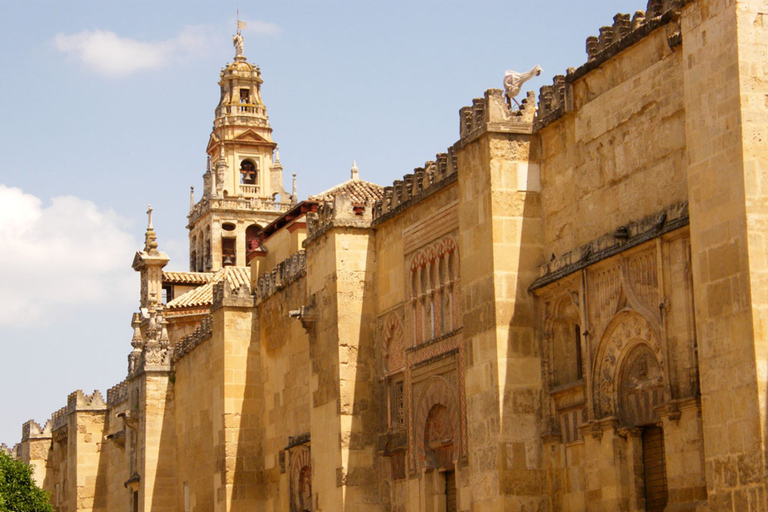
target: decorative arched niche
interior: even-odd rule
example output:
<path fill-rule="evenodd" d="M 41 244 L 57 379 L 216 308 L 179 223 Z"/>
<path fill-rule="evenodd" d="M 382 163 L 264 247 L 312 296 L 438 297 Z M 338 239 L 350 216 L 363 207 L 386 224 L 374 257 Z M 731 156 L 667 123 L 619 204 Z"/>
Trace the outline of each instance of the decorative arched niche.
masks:
<path fill-rule="evenodd" d="M 648 425 L 657 423 L 659 420 L 656 408 L 664 402 L 663 373 L 661 366 L 649 346 L 644 343 L 639 343 L 628 354 L 624 360 L 620 373 L 618 389 L 620 418 L 622 425 L 629 427 Z"/>
<path fill-rule="evenodd" d="M 619 417 L 626 426 L 642 425 L 639 421 L 648 421 L 648 414 L 655 414 L 653 408 L 664 402 L 664 361 L 662 355 L 660 337 L 656 329 L 645 317 L 631 310 L 625 310 L 616 314 L 609 324 L 601 341 L 596 356 L 593 377 L 593 396 L 596 419 L 611 416 Z M 642 400 L 642 410 L 637 408 Z"/>
<path fill-rule="evenodd" d="M 460 436 L 460 423 L 458 403 L 456 397 L 447 381 L 442 377 L 436 376 L 431 378 L 419 400 L 415 416 L 414 436 L 416 440 L 419 466 L 439 470 L 448 470 L 454 468 L 454 462 L 459 458 Z"/>
<path fill-rule="evenodd" d="M 547 319 L 547 329 L 551 343 L 551 356 L 552 385 L 556 387 L 566 385 L 582 379 L 583 375 L 580 316 L 579 307 L 570 294 L 566 294 L 566 296 L 558 301 L 553 308 L 552 312 Z"/>
<path fill-rule="evenodd" d="M 291 452 L 290 485 L 290 512 L 306 512 L 312 510 L 311 464 L 309 447 L 301 446 Z"/>

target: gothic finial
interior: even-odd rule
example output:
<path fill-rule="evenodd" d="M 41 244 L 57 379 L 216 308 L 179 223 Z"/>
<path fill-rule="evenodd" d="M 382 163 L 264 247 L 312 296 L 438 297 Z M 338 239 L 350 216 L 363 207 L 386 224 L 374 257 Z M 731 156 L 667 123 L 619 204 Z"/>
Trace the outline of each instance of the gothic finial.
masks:
<path fill-rule="evenodd" d="M 353 160 L 353 165 L 351 169 L 351 179 L 354 180 L 359 180 L 359 170 L 356 163 L 356 160 Z"/>
<path fill-rule="evenodd" d="M 275 163 L 279 164 L 280 162 L 279 149 L 277 148 L 275 148 Z"/>
<path fill-rule="evenodd" d="M 296 173 L 292 173 L 292 195 L 294 200 L 296 200 L 297 196 L 297 184 Z"/>
<path fill-rule="evenodd" d="M 156 252 L 158 246 L 157 242 L 157 238 L 153 228 L 152 217 L 153 208 L 148 204 L 147 216 L 148 214 L 148 225 L 145 236 L 145 245 L 144 250 L 147 252 Z"/>
<path fill-rule="evenodd" d="M 190 211 L 192 211 L 194 207 L 194 186 L 190 186 Z"/>
<path fill-rule="evenodd" d="M 136 348 L 140 348 L 143 343 L 143 339 L 140 328 L 141 324 L 141 318 L 139 312 L 133 314 L 132 318 L 131 325 L 134 331 L 133 336 L 131 342 L 132 347 Z"/>

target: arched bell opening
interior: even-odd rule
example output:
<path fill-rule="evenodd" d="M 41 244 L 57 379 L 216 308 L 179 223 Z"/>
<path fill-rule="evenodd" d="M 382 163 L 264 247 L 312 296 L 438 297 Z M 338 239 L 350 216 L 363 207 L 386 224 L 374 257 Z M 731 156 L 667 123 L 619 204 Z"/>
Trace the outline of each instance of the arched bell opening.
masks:
<path fill-rule="evenodd" d="M 240 165 L 240 173 L 241 179 L 240 183 L 248 185 L 256 185 L 258 178 L 258 166 L 253 160 L 249 159 L 244 159 Z"/>

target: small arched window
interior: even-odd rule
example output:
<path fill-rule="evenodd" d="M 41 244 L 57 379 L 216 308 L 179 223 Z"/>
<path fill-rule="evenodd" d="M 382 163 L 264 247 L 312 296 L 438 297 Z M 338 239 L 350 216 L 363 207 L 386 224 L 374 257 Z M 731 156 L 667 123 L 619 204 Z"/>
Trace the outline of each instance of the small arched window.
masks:
<path fill-rule="evenodd" d="M 261 226 L 254 224 L 247 227 L 245 232 L 246 246 L 246 253 L 257 248 L 259 243 L 258 238 L 259 233 L 261 230 Z"/>
<path fill-rule="evenodd" d="M 258 166 L 251 159 L 246 159 L 241 162 L 240 168 L 241 180 L 241 184 L 247 184 L 252 185 L 257 183 Z"/>

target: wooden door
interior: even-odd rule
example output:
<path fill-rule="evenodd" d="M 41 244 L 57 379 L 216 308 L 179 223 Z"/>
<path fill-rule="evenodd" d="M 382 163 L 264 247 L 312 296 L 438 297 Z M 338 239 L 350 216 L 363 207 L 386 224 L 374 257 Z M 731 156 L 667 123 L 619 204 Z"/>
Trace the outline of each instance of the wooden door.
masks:
<path fill-rule="evenodd" d="M 663 429 L 657 426 L 644 427 L 642 439 L 643 443 L 643 454 L 646 512 L 663 512 L 666 505 L 668 496 L 667 491 L 667 483 L 664 450 Z"/>

